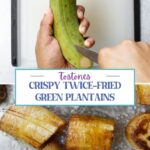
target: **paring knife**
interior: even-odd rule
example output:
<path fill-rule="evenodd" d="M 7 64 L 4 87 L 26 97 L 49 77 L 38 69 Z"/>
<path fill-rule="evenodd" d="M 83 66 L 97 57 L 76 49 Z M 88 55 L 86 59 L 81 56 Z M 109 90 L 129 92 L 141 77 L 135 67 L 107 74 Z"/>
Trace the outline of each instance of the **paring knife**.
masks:
<path fill-rule="evenodd" d="M 76 48 L 79 53 L 80 53 L 94 62 L 98 64 L 98 53 L 90 50 L 86 48 L 75 45 Z"/>

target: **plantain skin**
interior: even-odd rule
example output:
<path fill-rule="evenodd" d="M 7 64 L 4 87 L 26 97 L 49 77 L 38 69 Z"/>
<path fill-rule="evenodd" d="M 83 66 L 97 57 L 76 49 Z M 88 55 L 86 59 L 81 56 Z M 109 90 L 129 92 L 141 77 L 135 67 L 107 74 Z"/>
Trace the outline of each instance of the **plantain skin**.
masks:
<path fill-rule="evenodd" d="M 90 60 L 82 55 L 76 50 L 75 45 L 78 45 L 84 47 L 84 39 L 80 33 L 79 32 L 79 24 L 77 16 L 76 4 L 76 0 L 50 0 L 50 5 L 53 11 L 54 19 L 54 35 L 56 39 L 57 39 L 59 43 L 63 54 L 67 61 L 75 67 L 78 68 L 91 68 L 93 64 Z"/>
<path fill-rule="evenodd" d="M 40 148 L 58 129 L 60 126 L 64 125 L 64 121 L 62 120 L 54 114 L 50 112 L 46 109 L 42 107 L 35 107 L 17 106 L 13 106 L 8 109 L 8 110 L 4 115 L 0 121 L 0 129 L 3 131 L 8 133 L 17 138 L 21 139 L 30 144 L 34 147 L 36 148 Z"/>
<path fill-rule="evenodd" d="M 73 115 L 70 119 L 69 124 L 68 133 L 66 141 L 66 149 L 69 150 L 110 150 L 114 134 L 114 129 L 115 123 L 113 120 L 107 119 L 102 118 L 94 116 L 87 116 Z"/>

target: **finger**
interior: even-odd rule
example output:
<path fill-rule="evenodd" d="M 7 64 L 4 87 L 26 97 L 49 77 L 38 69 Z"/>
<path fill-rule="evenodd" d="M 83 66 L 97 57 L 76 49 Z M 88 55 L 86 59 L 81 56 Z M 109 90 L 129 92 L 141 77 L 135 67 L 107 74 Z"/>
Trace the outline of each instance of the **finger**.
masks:
<path fill-rule="evenodd" d="M 84 18 L 85 8 L 83 6 L 79 5 L 77 7 L 77 15 L 79 20 L 82 20 Z"/>
<path fill-rule="evenodd" d="M 79 30 L 82 35 L 86 34 L 87 30 L 89 29 L 90 23 L 85 17 L 80 23 Z"/>
<path fill-rule="evenodd" d="M 91 48 L 95 43 L 95 40 L 93 38 L 89 37 L 89 38 L 85 40 L 84 44 L 87 48 Z"/>
<path fill-rule="evenodd" d="M 39 33 L 39 38 L 42 38 L 42 40 L 47 40 L 48 37 L 53 34 L 53 27 L 52 29 L 53 21 L 54 19 L 53 14 L 51 9 L 49 9 L 45 14 L 41 22 Z"/>
<path fill-rule="evenodd" d="M 148 48 L 149 50 L 150 46 L 149 43 L 140 41 L 140 42 L 135 43 L 137 44 L 141 47 L 144 48 Z"/>

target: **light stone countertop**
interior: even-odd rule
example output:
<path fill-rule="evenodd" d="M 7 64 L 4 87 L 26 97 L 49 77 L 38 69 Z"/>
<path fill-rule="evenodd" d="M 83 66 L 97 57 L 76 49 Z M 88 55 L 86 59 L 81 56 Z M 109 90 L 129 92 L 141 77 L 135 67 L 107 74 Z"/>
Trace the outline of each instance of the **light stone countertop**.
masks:
<path fill-rule="evenodd" d="M 150 43 L 150 0 L 141 0 L 141 13 L 142 11 L 141 18 L 141 27 L 142 37 L 141 37 L 143 41 L 145 41 L 149 43 Z"/>

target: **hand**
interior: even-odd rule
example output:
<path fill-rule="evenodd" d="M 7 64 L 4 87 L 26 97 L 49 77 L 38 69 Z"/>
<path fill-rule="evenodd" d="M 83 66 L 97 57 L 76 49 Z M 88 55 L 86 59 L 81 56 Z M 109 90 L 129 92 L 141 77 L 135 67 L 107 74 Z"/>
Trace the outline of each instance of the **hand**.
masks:
<path fill-rule="evenodd" d="M 36 53 L 37 63 L 39 68 L 69 68 L 74 67 L 66 61 L 62 54 L 61 49 L 59 45 L 57 40 L 53 37 L 53 20 L 54 20 L 52 11 L 50 8 L 49 11 L 45 14 L 40 26 L 39 34 L 37 39 L 36 48 Z M 84 17 L 84 13 L 85 11 L 84 7 L 80 6 L 77 6 L 77 15 L 80 22 L 79 30 L 82 35 L 84 36 L 86 33 L 90 25 L 89 21 Z M 93 38 L 89 38 L 84 41 L 85 46 L 89 48 L 93 46 L 95 42 Z"/>
<path fill-rule="evenodd" d="M 128 41 L 124 41 L 120 44 L 114 47 L 110 48 L 105 48 L 99 51 L 99 67 L 102 68 L 132 68 L 136 69 L 136 74 L 137 82 L 150 82 L 150 45 L 144 42 L 136 42 L 130 41 L 126 40 Z"/>

